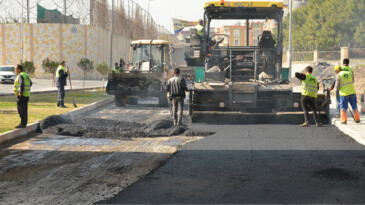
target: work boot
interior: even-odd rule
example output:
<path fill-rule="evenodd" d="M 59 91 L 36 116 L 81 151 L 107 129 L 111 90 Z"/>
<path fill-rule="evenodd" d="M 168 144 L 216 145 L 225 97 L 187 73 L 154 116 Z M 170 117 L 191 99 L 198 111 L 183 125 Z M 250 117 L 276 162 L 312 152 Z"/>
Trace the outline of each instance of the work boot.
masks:
<path fill-rule="evenodd" d="M 304 124 L 300 124 L 300 127 L 305 127 L 309 126 L 309 123 L 307 122 L 302 123 Z"/>
<path fill-rule="evenodd" d="M 60 107 L 62 108 L 66 108 L 68 107 L 64 105 L 64 101 L 62 99 L 60 102 Z"/>
<path fill-rule="evenodd" d="M 354 118 L 356 123 L 360 123 L 361 119 L 360 121 L 360 116 L 357 108 L 356 110 L 354 110 L 353 114 L 354 112 Z"/>
<path fill-rule="evenodd" d="M 20 124 L 15 127 L 16 128 L 26 128 L 26 125 L 25 125 Z"/>
<path fill-rule="evenodd" d="M 347 111 L 346 110 L 342 110 L 341 108 L 341 124 L 347 124 Z"/>

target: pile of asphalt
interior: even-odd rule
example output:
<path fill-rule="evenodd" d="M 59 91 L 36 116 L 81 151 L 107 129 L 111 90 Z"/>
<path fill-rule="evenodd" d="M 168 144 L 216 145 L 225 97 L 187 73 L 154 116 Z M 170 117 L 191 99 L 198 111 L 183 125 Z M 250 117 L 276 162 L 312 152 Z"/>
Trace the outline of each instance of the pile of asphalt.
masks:
<path fill-rule="evenodd" d="M 334 65 L 330 64 L 326 62 L 315 62 L 309 65 L 314 68 L 313 69 L 312 75 L 314 75 L 317 79 L 319 83 L 320 81 L 321 83 L 322 79 L 332 79 L 335 75 L 333 68 L 334 70 Z M 302 83 L 294 76 L 291 80 L 294 84 L 299 85 Z M 303 70 L 299 73 L 306 73 L 305 68 L 303 68 Z"/>
<path fill-rule="evenodd" d="M 186 124 L 179 126 L 174 126 L 172 119 L 161 119 L 149 124 L 134 122 L 130 122 L 106 119 L 90 118 L 86 118 L 73 121 L 65 117 L 56 115 L 48 117 L 40 122 L 40 127 L 39 132 L 50 134 L 81 137 L 94 138 L 109 138 L 113 139 L 132 138 L 157 137 L 176 136 L 206 136 L 214 134 L 214 133 L 207 131 L 193 130 L 188 128 Z"/>

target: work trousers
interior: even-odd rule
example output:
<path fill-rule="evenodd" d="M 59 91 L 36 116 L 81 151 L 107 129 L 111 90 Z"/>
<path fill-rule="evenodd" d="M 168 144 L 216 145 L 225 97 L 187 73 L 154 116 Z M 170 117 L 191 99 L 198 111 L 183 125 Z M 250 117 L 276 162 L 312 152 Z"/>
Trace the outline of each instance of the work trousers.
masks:
<path fill-rule="evenodd" d="M 304 114 L 305 122 L 309 122 L 308 118 L 309 106 L 313 112 L 313 114 L 314 120 L 316 124 L 318 123 L 317 110 L 316 102 L 316 98 L 302 95 L 301 100 L 302 106 L 302 110 L 303 108 Z"/>
<path fill-rule="evenodd" d="M 29 97 L 23 97 L 25 96 L 19 97 L 18 95 L 17 100 L 17 108 L 19 115 L 21 119 L 21 125 L 27 125 L 28 117 L 28 105 Z"/>
<path fill-rule="evenodd" d="M 58 92 L 58 100 L 57 105 L 58 107 L 63 106 L 64 106 L 64 102 L 65 92 L 64 86 L 57 86 Z"/>
<path fill-rule="evenodd" d="M 181 125 L 183 113 L 184 102 L 184 98 L 182 97 L 178 97 L 176 98 L 172 98 L 172 102 L 171 100 L 172 105 L 172 109 L 174 121 L 175 126 L 176 125 Z"/>
<path fill-rule="evenodd" d="M 352 95 L 345 96 L 341 96 L 340 99 L 340 106 L 341 110 L 346 110 L 347 112 L 349 102 L 351 106 L 354 111 L 357 110 L 357 99 L 356 94 L 352 94 Z"/>

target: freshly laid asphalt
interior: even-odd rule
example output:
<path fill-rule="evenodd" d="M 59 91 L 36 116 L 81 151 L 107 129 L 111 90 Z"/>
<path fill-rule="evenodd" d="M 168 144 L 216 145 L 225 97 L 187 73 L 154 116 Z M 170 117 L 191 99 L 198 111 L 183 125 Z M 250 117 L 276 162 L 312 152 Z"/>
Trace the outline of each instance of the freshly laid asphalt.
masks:
<path fill-rule="evenodd" d="M 302 128 L 294 125 L 192 125 L 198 129 L 215 131 L 216 134 L 186 145 L 176 154 L 159 168 L 121 192 L 110 200 L 97 202 L 101 204 L 167 204 L 201 204 L 205 203 L 274 204 L 336 204 L 365 203 L 365 147 L 359 144 L 332 126 Z"/>

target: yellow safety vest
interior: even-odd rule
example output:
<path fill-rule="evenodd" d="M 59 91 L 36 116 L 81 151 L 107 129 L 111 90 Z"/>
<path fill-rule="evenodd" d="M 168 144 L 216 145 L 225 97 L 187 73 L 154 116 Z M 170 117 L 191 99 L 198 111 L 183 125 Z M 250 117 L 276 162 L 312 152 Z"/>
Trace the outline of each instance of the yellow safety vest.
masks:
<path fill-rule="evenodd" d="M 340 83 L 339 88 L 339 92 L 340 96 L 346 96 L 354 94 L 356 94 L 356 92 L 352 75 L 351 71 L 342 71 L 336 75 L 336 78 L 339 79 Z"/>
<path fill-rule="evenodd" d="M 343 71 L 350 71 L 353 76 L 354 71 L 353 73 L 353 69 L 347 66 L 342 66 L 341 69 Z"/>
<path fill-rule="evenodd" d="M 118 70 L 115 66 L 113 69 L 113 71 L 116 73 L 120 73 L 119 68 Z"/>
<path fill-rule="evenodd" d="M 306 79 L 302 81 L 302 95 L 312 97 L 317 98 L 318 86 L 317 79 L 311 74 L 306 74 Z"/>
<path fill-rule="evenodd" d="M 21 72 L 17 77 L 15 80 L 14 85 L 14 93 L 17 97 L 19 92 L 20 92 L 20 88 L 21 86 L 19 82 L 19 77 L 21 74 L 24 80 L 24 91 L 22 92 L 22 96 L 27 97 L 31 96 L 30 95 L 30 77 L 27 73 L 23 72 Z"/>
<path fill-rule="evenodd" d="M 66 73 L 65 69 L 66 68 L 60 65 L 59 66 L 57 69 L 56 73 L 56 77 L 59 78 L 60 76 L 59 71 L 62 70 L 63 70 L 64 73 Z"/>
<path fill-rule="evenodd" d="M 197 33 L 199 36 L 203 36 L 203 29 L 204 27 L 202 25 L 198 24 L 194 27 L 197 29 Z"/>

